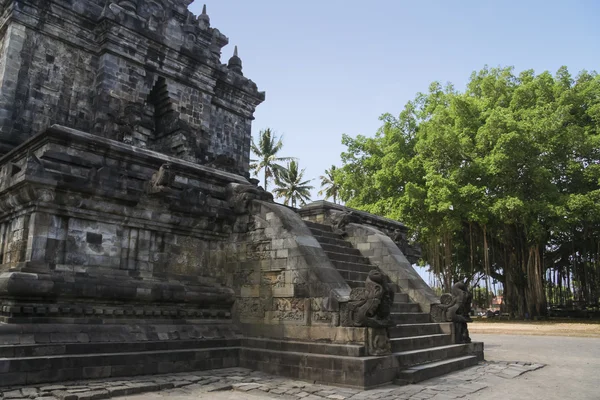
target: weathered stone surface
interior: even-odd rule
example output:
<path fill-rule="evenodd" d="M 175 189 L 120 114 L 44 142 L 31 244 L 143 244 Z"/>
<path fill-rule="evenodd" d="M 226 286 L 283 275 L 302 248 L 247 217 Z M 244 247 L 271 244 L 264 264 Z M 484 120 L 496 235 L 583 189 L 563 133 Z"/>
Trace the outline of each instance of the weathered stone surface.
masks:
<path fill-rule="evenodd" d="M 431 311 L 432 319 L 436 322 L 453 322 L 454 324 L 456 343 L 470 343 L 471 341 L 468 330 L 467 323 L 472 321 L 470 315 L 472 296 L 463 282 L 458 282 L 453 285 L 451 292 L 441 295 L 440 304 L 432 305 Z"/>
<path fill-rule="evenodd" d="M 11 346 L 0 349 L 0 385 L 18 385 L 207 370 L 242 365 L 291 377 L 358 387 L 371 387 L 391 382 L 398 375 L 399 358 L 392 355 L 387 328 L 405 315 L 393 312 L 395 291 L 402 287 L 411 267 L 397 245 L 413 258 L 417 251 L 407 244 L 404 225 L 367 214 L 329 207 L 326 213 L 309 207 L 306 217 L 327 218 L 336 228 L 318 239 L 302 220 L 305 214 L 274 203 L 272 196 L 249 179 L 250 131 L 255 109 L 265 97 L 245 75 L 237 50 L 226 65 L 221 62 L 221 50 L 229 40 L 211 25 L 206 10 L 197 18 L 186 9 L 191 0 L 75 1 L 0 0 L 0 42 L 0 344 Z M 45 397 L 90 399 L 205 383 L 206 391 L 231 389 L 231 384 L 218 379 L 204 383 L 189 375 L 168 381 L 103 384 L 81 388 L 49 386 L 40 390 Z M 284 394 L 309 398 L 313 392 L 292 386 Z M 245 385 L 248 393 L 265 389 L 262 385 Z M 415 312 L 408 317 L 420 321 L 429 314 Z M 471 348 L 466 345 L 455 348 L 456 356 Z M 371 262 L 386 274 L 371 273 Z M 366 224 L 366 239 L 356 230 Z M 416 346 L 424 341 L 404 341 Z"/>
<path fill-rule="evenodd" d="M 68 384 L 67 390 L 74 393 L 77 399 L 87 397 L 89 392 L 101 392 L 104 399 L 122 396 L 136 396 L 141 399 L 147 393 L 161 391 L 161 397 L 170 398 L 181 397 L 192 398 L 216 391 L 229 390 L 244 393 L 268 394 L 277 399 L 331 399 L 342 398 L 354 400 L 379 399 L 409 399 L 416 400 L 436 398 L 443 399 L 462 398 L 493 385 L 504 384 L 511 379 L 518 379 L 520 375 L 542 368 L 542 364 L 507 362 L 486 362 L 474 367 L 440 378 L 433 379 L 416 385 L 400 386 L 387 386 L 364 391 L 360 389 L 326 386 L 322 384 L 295 380 L 239 368 L 208 371 L 185 375 L 177 374 L 132 378 L 127 381 L 87 381 Z M 173 386 L 157 388 L 162 382 L 177 383 L 177 389 L 171 390 Z M 26 388 L 37 391 L 36 387 Z M 42 393 L 40 397 L 50 395 Z"/>
<path fill-rule="evenodd" d="M 333 227 L 341 233 L 348 235 L 347 230 L 350 224 L 357 224 L 371 227 L 373 230 L 378 231 L 389 237 L 392 242 L 396 244 L 400 251 L 408 260 L 410 264 L 416 263 L 420 257 L 420 249 L 418 245 L 409 243 L 407 236 L 408 230 L 406 226 L 400 222 L 368 213 L 363 211 L 353 209 L 337 204 L 325 201 L 317 201 L 300 208 L 299 213 L 303 219 L 318 223 L 325 224 Z M 374 242 L 380 240 L 373 238 Z"/>
<path fill-rule="evenodd" d="M 238 55 L 230 60 L 229 67 L 221 63 L 221 50 L 228 42 L 228 38 L 211 26 L 207 15 L 197 17 L 187 10 L 186 2 L 172 1 L 107 2 L 102 0 L 80 0 L 75 8 L 63 0 L 36 2 L 26 0 L 3 1 L 2 9 L 9 13 L 2 18 L 3 50 L 0 80 L 0 154 L 5 153 L 35 134 L 42 132 L 54 124 L 60 124 L 188 160 L 243 174 L 248 174 L 252 113 L 265 97 L 253 82 L 243 76 Z"/>
<path fill-rule="evenodd" d="M 370 271 L 366 281 L 365 287 L 357 288 L 353 288 L 350 296 L 350 300 L 346 307 L 346 316 L 342 321 L 342 325 L 350 326 L 380 328 L 384 328 L 395 325 L 390 318 L 391 307 L 394 301 L 395 292 L 388 277 L 379 270 L 375 269 Z"/>

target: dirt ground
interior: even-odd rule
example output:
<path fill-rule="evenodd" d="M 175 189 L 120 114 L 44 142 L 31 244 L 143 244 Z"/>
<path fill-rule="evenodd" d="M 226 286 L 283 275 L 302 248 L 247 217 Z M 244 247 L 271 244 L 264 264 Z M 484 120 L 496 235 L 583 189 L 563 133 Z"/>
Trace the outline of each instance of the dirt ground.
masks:
<path fill-rule="evenodd" d="M 600 338 L 600 321 L 575 321 L 571 320 L 561 321 L 507 321 L 477 320 L 469 324 L 469 332 L 479 334 L 501 334 L 524 335 L 553 336 L 587 337 L 596 338 Z"/>

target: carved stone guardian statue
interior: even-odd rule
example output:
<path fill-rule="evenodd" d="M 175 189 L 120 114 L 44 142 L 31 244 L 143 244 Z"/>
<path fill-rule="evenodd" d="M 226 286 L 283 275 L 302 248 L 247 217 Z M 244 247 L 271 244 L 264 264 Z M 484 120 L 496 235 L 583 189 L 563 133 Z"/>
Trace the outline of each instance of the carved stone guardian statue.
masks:
<path fill-rule="evenodd" d="M 472 321 L 470 315 L 472 296 L 464 282 L 458 282 L 453 285 L 450 293 L 443 294 L 440 299 L 440 304 L 432 305 L 431 312 L 432 319 L 436 322 L 454 322 L 457 343 L 470 343 L 471 341 L 468 330 L 467 323 Z"/>
<path fill-rule="evenodd" d="M 273 195 L 260 187 L 249 184 L 244 184 L 230 183 L 226 189 L 226 198 L 231 209 L 238 215 L 249 213 L 252 200 L 260 200 L 269 202 L 273 202 Z"/>
<path fill-rule="evenodd" d="M 369 355 L 380 355 L 389 354 L 391 350 L 387 328 L 394 325 L 390 315 L 395 293 L 390 281 L 389 277 L 379 270 L 375 269 L 370 271 L 366 280 L 364 288 L 353 288 L 350 295 L 350 300 L 347 304 L 342 316 L 342 326 L 363 327 L 369 328 L 367 332 L 367 344 Z"/>
<path fill-rule="evenodd" d="M 347 212 L 338 212 L 332 213 L 331 219 L 332 217 L 333 228 L 334 232 L 342 236 L 343 237 L 347 235 L 346 230 L 347 225 L 351 223 L 363 223 L 362 219 L 359 214 L 353 211 Z"/>

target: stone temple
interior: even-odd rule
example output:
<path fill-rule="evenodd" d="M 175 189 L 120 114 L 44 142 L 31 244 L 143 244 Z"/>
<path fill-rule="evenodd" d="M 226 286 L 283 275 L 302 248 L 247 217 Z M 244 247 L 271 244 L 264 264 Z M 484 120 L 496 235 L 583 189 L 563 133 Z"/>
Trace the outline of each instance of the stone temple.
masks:
<path fill-rule="evenodd" d="M 411 383 L 474 364 L 483 357 L 483 346 L 468 339 L 469 293 L 458 284 L 440 300 L 411 267 L 420 252 L 406 240 L 406 229 L 401 223 L 319 201 L 296 211 L 274 203 L 271 195 L 249 181 L 251 126 L 255 109 L 266 97 L 245 75 L 237 52 L 224 64 L 220 56 L 229 39 L 211 24 L 206 10 L 197 17 L 186 9 L 193 0 L 0 0 L 0 386 L 15 386 L 39 383 L 221 368 L 239 366 L 305 380 L 365 388 L 390 383 Z"/>

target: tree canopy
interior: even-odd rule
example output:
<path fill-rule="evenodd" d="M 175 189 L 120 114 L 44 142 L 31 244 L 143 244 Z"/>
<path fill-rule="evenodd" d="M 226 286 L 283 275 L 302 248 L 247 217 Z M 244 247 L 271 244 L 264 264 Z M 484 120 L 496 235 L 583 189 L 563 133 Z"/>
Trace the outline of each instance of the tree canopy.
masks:
<path fill-rule="evenodd" d="M 319 179 L 322 179 L 320 184 L 322 189 L 318 193 L 319 195 L 325 197 L 325 200 L 332 198 L 334 203 L 336 203 L 339 196 L 339 186 L 335 178 L 336 166 L 332 165 L 329 169 L 326 169 L 324 175 L 319 176 Z"/>
<path fill-rule="evenodd" d="M 342 141 L 347 148 L 342 155 L 343 166 L 336 173 L 341 198 L 349 206 L 403 221 L 409 226 L 423 250 L 423 264 L 428 264 L 441 279 L 446 289 L 455 281 L 472 279 L 475 274 L 483 273 L 503 283 L 506 304 L 515 316 L 546 314 L 545 276 L 556 271 L 575 280 L 578 288 L 577 299 L 597 303 L 600 290 L 600 81 L 597 74 L 583 71 L 573 78 L 565 66 L 554 74 L 529 70 L 516 74 L 513 68 L 486 68 L 472 74 L 464 92 L 458 91 L 450 84 L 431 83 L 428 93 L 420 93 L 406 104 L 398 118 L 386 113 L 381 117 L 382 125 L 374 137 L 344 135 Z"/>
<path fill-rule="evenodd" d="M 252 139 L 251 150 L 257 158 L 252 160 L 251 161 L 250 169 L 253 170 L 256 176 L 262 171 L 264 175 L 264 189 L 267 190 L 268 181 L 272 178 L 276 178 L 278 174 L 283 168 L 279 163 L 292 160 L 294 158 L 288 157 L 279 157 L 278 154 L 281 150 L 283 146 L 282 137 L 277 138 L 276 134 L 269 128 L 266 129 L 259 132 L 258 142 L 256 143 Z"/>
<path fill-rule="evenodd" d="M 276 177 L 275 182 L 277 187 L 273 191 L 274 194 L 279 197 L 283 197 L 285 205 L 296 207 L 297 204 L 304 205 L 310 200 L 310 191 L 314 187 L 309 185 L 310 180 L 303 180 L 304 169 L 300 170 L 297 161 L 293 160 L 288 163 L 287 168 L 283 169 Z"/>

